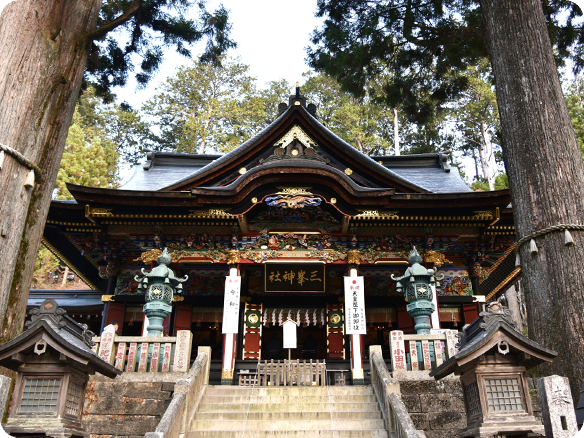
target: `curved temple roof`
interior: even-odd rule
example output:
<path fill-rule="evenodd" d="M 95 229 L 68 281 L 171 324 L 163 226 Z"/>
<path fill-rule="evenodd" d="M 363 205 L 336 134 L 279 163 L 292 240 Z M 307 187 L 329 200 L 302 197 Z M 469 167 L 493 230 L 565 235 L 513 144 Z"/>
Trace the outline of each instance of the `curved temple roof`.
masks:
<path fill-rule="evenodd" d="M 335 170 L 338 177 L 349 183 L 371 188 L 396 188 L 398 192 L 429 193 L 455 193 L 472 191 L 461 178 L 456 168 L 450 169 L 446 163 L 446 157 L 441 154 L 432 154 L 372 157 L 362 153 L 333 133 L 321 123 L 302 105 L 289 105 L 269 126 L 230 152 L 224 155 L 206 155 L 153 152 L 148 152 L 146 165 L 136 167 L 132 179 L 119 189 L 139 191 L 173 191 L 194 186 L 200 189 L 224 187 L 236 183 L 240 176 L 237 172 L 243 165 L 249 169 L 259 167 L 283 168 L 301 165 L 309 168 L 325 166 Z M 275 149 L 275 143 L 295 129 L 307 134 L 300 140 L 304 147 L 314 146 L 317 155 L 325 159 L 321 161 L 309 160 L 292 157 L 288 160 L 270 161 L 266 160 Z M 353 175 L 344 173 L 341 164 L 351 169 Z M 231 178 L 219 178 L 228 173 Z M 312 145 L 303 144 L 312 141 Z"/>

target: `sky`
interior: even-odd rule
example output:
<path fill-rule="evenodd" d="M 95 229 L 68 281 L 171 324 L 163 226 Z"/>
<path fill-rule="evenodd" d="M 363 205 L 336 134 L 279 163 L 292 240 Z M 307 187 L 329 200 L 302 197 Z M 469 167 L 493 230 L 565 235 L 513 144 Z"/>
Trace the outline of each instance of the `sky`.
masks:
<path fill-rule="evenodd" d="M 231 38 L 237 43 L 238 47 L 229 51 L 227 55 L 240 58 L 241 62 L 250 66 L 250 75 L 256 77 L 258 86 L 262 87 L 268 82 L 284 78 L 293 86 L 297 80 L 302 84 L 302 74 L 310 69 L 305 62 L 306 54 L 305 47 L 309 45 L 310 36 L 314 29 L 322 23 L 322 19 L 314 17 L 317 0 L 299 0 L 292 2 L 280 0 L 226 0 L 222 1 L 210 0 L 207 4 L 207 10 L 212 13 L 221 3 L 228 9 L 232 26 Z M 163 68 L 159 71 L 145 90 L 137 90 L 135 82 L 128 83 L 127 87 L 115 89 L 119 101 L 126 101 L 133 107 L 137 108 L 153 94 L 157 85 L 173 74 L 179 66 L 189 64 L 188 60 L 171 49 L 165 56 Z M 193 55 L 202 53 L 204 44 L 202 43 L 193 50 Z"/>

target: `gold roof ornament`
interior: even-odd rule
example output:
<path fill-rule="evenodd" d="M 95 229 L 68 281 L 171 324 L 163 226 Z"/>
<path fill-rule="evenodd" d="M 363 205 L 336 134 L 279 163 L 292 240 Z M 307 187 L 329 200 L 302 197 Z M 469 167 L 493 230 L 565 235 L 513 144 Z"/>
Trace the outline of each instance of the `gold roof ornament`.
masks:
<path fill-rule="evenodd" d="M 306 195 L 314 195 L 309 190 L 313 188 L 311 187 L 277 187 L 280 191 L 275 194 L 282 195 L 289 195 L 293 196 Z"/>
<path fill-rule="evenodd" d="M 140 260 L 145 264 L 149 264 L 158 259 L 162 254 L 162 250 L 158 249 L 153 249 L 142 253 L 139 258 L 133 260 L 136 261 L 140 261 Z"/>
<path fill-rule="evenodd" d="M 310 149 L 318 146 L 315 141 L 311 138 L 301 129 L 299 125 L 294 125 L 287 133 L 274 143 L 275 147 L 285 148 L 291 143 L 295 140 L 299 141 L 305 146 Z"/>
<path fill-rule="evenodd" d="M 440 267 L 446 263 L 451 264 L 452 264 L 452 261 L 448 260 L 443 254 L 432 250 L 429 250 L 424 253 L 423 258 L 424 258 L 424 262 L 429 263 L 433 263 L 436 267 Z"/>
<path fill-rule="evenodd" d="M 359 265 L 360 263 L 360 253 L 358 250 L 354 249 L 353 250 L 349 250 L 347 254 L 348 259 L 348 264 Z"/>
<path fill-rule="evenodd" d="M 227 257 L 227 263 L 228 265 L 239 264 L 240 262 L 240 258 L 241 258 L 239 250 L 235 249 L 231 249 L 233 250 L 229 250 Z"/>

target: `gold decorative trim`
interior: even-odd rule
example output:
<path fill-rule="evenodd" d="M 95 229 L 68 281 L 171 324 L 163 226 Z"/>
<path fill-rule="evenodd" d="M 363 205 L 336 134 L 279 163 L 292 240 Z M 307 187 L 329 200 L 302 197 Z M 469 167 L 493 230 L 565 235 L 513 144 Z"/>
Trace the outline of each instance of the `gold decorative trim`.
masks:
<path fill-rule="evenodd" d="M 500 290 L 507 286 L 515 277 L 519 275 L 521 271 L 521 267 L 516 267 L 495 289 L 485 297 L 487 301 L 497 294 Z"/>
<path fill-rule="evenodd" d="M 227 264 L 229 265 L 236 264 L 240 263 L 240 253 L 238 250 L 234 249 L 228 252 L 228 257 Z"/>
<path fill-rule="evenodd" d="M 184 301 L 184 296 L 180 296 L 176 295 L 178 296 L 174 296 L 172 301 L 175 302 L 180 302 Z"/>
<path fill-rule="evenodd" d="M 89 286 L 96 291 L 98 289 L 94 283 L 92 282 L 84 275 L 81 272 L 74 268 L 74 265 L 66 258 L 52 245 L 43 237 L 41 240 L 41 242 L 45 247 L 65 264 L 80 278 Z"/>
<path fill-rule="evenodd" d="M 133 260 L 136 261 L 141 261 L 145 264 L 147 264 L 151 263 L 159 258 L 162 253 L 163 252 L 159 249 L 153 249 L 142 253 L 139 258 Z"/>
<path fill-rule="evenodd" d="M 337 200 L 336 198 L 332 197 L 330 200 L 331 204 L 336 204 Z"/>
<path fill-rule="evenodd" d="M 350 176 L 351 174 L 352 176 L 353 170 L 350 168 L 346 168 L 344 171 L 344 173 Z"/>
<path fill-rule="evenodd" d="M 115 300 L 113 299 L 114 295 L 102 295 L 101 297 L 101 301 L 104 302 L 114 302 Z"/>
<path fill-rule="evenodd" d="M 274 143 L 274 146 L 282 148 L 285 148 L 296 139 L 300 141 L 303 145 L 310 149 L 318 146 L 298 125 L 294 125 L 287 133 Z"/>
<path fill-rule="evenodd" d="M 452 264 L 453 262 L 445 258 L 444 254 L 431 250 L 429 250 L 424 253 L 423 257 L 425 262 L 433 263 L 435 266 L 440 267 L 444 264 L 448 263 Z"/>
<path fill-rule="evenodd" d="M 190 210 L 189 218 L 209 218 L 213 217 L 228 218 L 234 218 L 235 216 L 227 212 L 232 208 L 215 208 L 217 209 L 199 210 Z"/>
<path fill-rule="evenodd" d="M 395 219 L 399 220 L 400 218 L 397 211 L 392 211 L 380 212 L 377 210 L 357 210 L 362 213 L 352 217 L 356 219 L 363 218 L 389 219 Z"/>
<path fill-rule="evenodd" d="M 496 212 L 493 210 L 489 210 L 485 211 L 473 211 L 473 213 L 475 213 L 471 218 L 471 220 L 492 220 L 496 218 Z"/>
<path fill-rule="evenodd" d="M 85 215 L 87 218 L 94 217 L 113 217 L 112 209 L 110 208 L 94 208 L 87 204 L 85 207 Z"/>
<path fill-rule="evenodd" d="M 360 254 L 359 250 L 353 249 L 355 250 L 349 250 L 347 254 L 348 264 L 360 265 Z"/>
<path fill-rule="evenodd" d="M 311 187 L 276 187 L 281 190 L 275 194 L 282 195 L 289 195 L 293 196 L 306 195 L 314 195 L 309 190 L 313 188 Z"/>
<path fill-rule="evenodd" d="M 247 171 L 248 170 L 244 167 L 242 167 L 239 169 L 239 173 L 242 175 L 246 173 Z"/>

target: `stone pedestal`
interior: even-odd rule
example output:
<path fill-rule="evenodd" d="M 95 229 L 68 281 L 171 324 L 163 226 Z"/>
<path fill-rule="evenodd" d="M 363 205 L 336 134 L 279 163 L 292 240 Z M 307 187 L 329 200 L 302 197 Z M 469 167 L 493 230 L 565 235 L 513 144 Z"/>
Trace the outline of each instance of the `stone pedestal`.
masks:
<path fill-rule="evenodd" d="M 578 431 L 575 413 L 569 383 L 568 378 L 555 375 L 542 378 L 537 381 L 537 386 L 542 408 L 542 416 L 544 424 L 546 437 L 563 438 L 572 438 Z"/>

